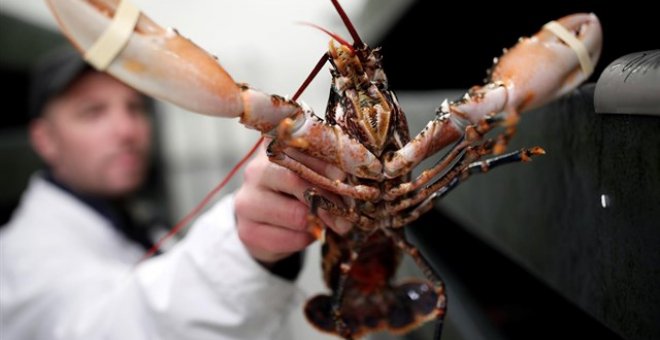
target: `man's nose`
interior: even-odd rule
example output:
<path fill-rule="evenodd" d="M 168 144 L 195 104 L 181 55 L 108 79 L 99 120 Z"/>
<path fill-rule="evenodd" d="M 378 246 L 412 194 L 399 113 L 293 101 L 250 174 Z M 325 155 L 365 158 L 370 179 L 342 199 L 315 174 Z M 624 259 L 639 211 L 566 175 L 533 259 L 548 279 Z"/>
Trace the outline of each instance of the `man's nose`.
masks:
<path fill-rule="evenodd" d="M 114 109 L 113 119 L 113 123 L 114 131 L 117 136 L 121 138 L 136 138 L 142 129 L 142 117 L 139 115 L 124 107 Z"/>

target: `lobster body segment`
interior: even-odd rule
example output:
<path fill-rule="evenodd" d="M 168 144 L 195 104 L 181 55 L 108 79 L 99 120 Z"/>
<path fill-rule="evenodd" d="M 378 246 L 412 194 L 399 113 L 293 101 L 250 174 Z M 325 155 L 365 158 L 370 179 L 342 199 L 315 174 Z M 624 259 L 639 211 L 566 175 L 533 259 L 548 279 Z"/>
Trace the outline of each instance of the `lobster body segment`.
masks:
<path fill-rule="evenodd" d="M 412 280 L 396 285 L 392 281 L 401 260 L 402 252 L 390 239 L 381 232 L 372 234 L 348 274 L 349 278 L 346 283 L 344 302 L 341 311 L 341 316 L 353 337 L 360 337 L 373 331 L 384 330 L 399 334 L 404 333 L 427 321 L 437 318 L 436 304 L 438 297 L 431 284 L 418 280 Z M 327 230 L 326 242 L 323 246 L 323 263 L 324 279 L 330 287 L 338 287 L 341 275 L 341 264 L 347 262 L 355 245 L 354 241 Z M 332 314 L 333 297 L 329 295 L 318 295 L 307 302 L 304 310 L 309 321 L 324 332 L 336 333 L 336 326 Z"/>

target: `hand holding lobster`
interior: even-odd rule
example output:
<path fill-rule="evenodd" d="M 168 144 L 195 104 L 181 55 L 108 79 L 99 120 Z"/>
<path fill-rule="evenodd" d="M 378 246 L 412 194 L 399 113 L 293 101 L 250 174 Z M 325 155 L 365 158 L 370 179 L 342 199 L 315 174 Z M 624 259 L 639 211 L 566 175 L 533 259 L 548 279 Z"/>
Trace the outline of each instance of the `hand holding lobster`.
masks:
<path fill-rule="evenodd" d="M 333 0 L 353 39 L 351 44 L 336 36 L 315 71 L 327 60 L 331 65 L 333 83 L 325 121 L 303 106 L 278 96 L 264 94 L 234 82 L 214 58 L 172 30 L 164 30 L 142 14 L 121 53 L 109 65 L 107 72 L 143 91 L 197 112 L 224 117 L 241 117 L 242 123 L 273 138 L 268 148 L 269 160 L 296 173 L 313 187 L 302 194 L 311 206 L 306 228 L 318 236 L 332 220 L 323 211 L 350 221 L 352 228 L 344 237 L 328 229 L 324 246 L 324 277 L 333 294 L 314 297 L 306 306 L 306 315 L 318 329 L 352 338 L 383 329 L 403 333 L 429 320 L 444 318 L 446 305 L 444 285 L 416 249 L 405 240 L 402 228 L 432 207 L 433 200 L 442 197 L 471 175 L 506 163 L 524 161 L 544 151 L 539 148 L 524 149 L 484 160 L 484 156 L 502 154 L 513 133 L 520 113 L 551 101 L 576 87 L 590 75 L 590 66 L 599 59 L 602 38 L 599 20 L 592 14 L 577 14 L 565 17 L 546 27 L 531 38 L 524 38 L 496 61 L 486 85 L 473 87 L 461 100 L 443 103 L 435 118 L 416 136 L 410 137 L 404 113 L 387 83 L 380 52 L 365 45 L 337 2 Z M 48 0 L 65 33 L 81 51 L 87 51 L 112 19 L 117 5 L 111 0 Z M 391 281 L 403 252 L 413 257 L 429 281 L 414 280 L 398 285 Z M 453 143 L 452 147 L 437 164 L 412 180 L 409 173 L 418 163 Z M 322 173 L 307 160 L 301 160 L 300 154 L 321 160 L 338 169 L 332 177 Z M 495 139 L 484 139 L 485 133 L 502 124 L 506 130 Z M 308 184 L 300 182 L 295 197 Z M 310 240 L 300 237 L 301 246 Z M 261 215 L 257 220 L 272 219 Z"/>
<path fill-rule="evenodd" d="M 311 185 L 297 176 L 289 170 L 269 161 L 265 152 L 261 152 L 246 166 L 242 185 L 236 193 L 234 201 L 239 236 L 252 256 L 263 263 L 273 263 L 305 248 L 315 240 L 307 230 L 307 217 L 308 207 L 305 203 L 304 193 Z M 325 213 L 320 215 L 325 225 L 342 234 L 348 231 L 350 224 L 343 219 Z M 304 155 L 296 155 L 314 170 L 324 174 L 332 174 L 334 169 L 329 165 Z M 270 208 L 264 210 L 265 205 Z"/>

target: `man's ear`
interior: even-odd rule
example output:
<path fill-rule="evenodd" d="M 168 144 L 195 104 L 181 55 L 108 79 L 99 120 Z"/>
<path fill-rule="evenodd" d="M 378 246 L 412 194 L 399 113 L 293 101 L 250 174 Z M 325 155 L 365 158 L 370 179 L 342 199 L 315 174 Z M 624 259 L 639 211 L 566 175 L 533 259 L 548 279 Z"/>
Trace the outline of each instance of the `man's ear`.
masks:
<path fill-rule="evenodd" d="M 29 136 L 30 142 L 33 148 L 46 164 L 51 165 L 56 157 L 57 149 L 53 134 L 51 123 L 46 118 L 40 117 L 32 120 L 29 126 Z"/>

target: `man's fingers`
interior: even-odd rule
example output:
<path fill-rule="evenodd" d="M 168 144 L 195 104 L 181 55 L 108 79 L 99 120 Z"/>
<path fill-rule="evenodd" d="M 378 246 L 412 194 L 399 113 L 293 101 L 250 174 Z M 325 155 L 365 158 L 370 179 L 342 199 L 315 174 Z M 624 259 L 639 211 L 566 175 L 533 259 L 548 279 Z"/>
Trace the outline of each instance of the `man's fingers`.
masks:
<path fill-rule="evenodd" d="M 248 193 L 241 193 L 236 195 L 235 202 L 235 208 L 237 215 L 249 220 L 259 223 L 269 224 L 298 231 L 306 231 L 307 225 L 307 221 L 308 207 L 297 200 L 271 191 L 263 191 L 254 194 Z"/>
<path fill-rule="evenodd" d="M 262 192 L 280 193 L 294 197 L 306 205 L 310 203 L 305 198 L 305 192 L 314 186 L 290 170 L 274 163 L 269 162 L 265 156 L 255 159 L 245 170 L 245 182 L 254 181 L 257 186 L 267 190 L 252 193 L 251 197 L 258 195 L 263 196 Z M 333 179 L 345 179 L 345 174 L 336 167 L 327 163 L 304 154 L 291 148 L 287 148 L 285 152 L 295 159 L 303 163 L 314 171 Z M 342 234 L 351 228 L 351 223 L 343 218 L 331 215 L 323 209 L 319 209 L 319 216 L 327 226 Z M 268 214 L 262 214 L 253 217 L 261 222 L 275 224 L 283 226 L 294 224 L 296 229 L 300 228 L 299 223 L 305 223 L 297 217 L 289 217 L 283 225 L 282 219 Z M 317 189 L 318 193 L 338 206 L 343 206 L 343 202 L 339 196 L 321 189 Z M 290 215 L 302 216 L 306 217 L 310 209 L 306 206 L 304 215 L 300 207 L 291 207 Z M 261 199 L 259 204 L 268 204 L 275 208 L 274 201 L 267 203 Z M 268 218 L 277 218 L 270 223 Z M 245 212 L 249 214 L 258 212 Z"/>
<path fill-rule="evenodd" d="M 265 171 L 260 179 L 260 185 L 269 189 L 296 197 L 300 202 L 305 202 L 304 193 L 311 185 L 291 171 L 274 163 L 266 165 L 270 168 Z"/>
<path fill-rule="evenodd" d="M 305 231 L 297 231 L 276 226 L 248 221 L 241 221 L 238 231 L 240 239 L 246 246 L 254 257 L 261 261 L 268 262 L 274 262 L 284 258 L 291 254 L 304 249 L 315 240 L 310 234 Z"/>
<path fill-rule="evenodd" d="M 305 191 L 312 187 L 309 183 L 303 180 L 292 172 L 276 164 L 272 164 L 273 171 L 267 171 L 262 178 L 261 184 L 268 187 L 273 190 L 287 194 L 295 197 L 300 201 L 309 204 L 304 197 Z M 336 231 L 341 234 L 345 233 L 350 227 L 350 223 L 344 219 L 336 217 L 319 208 L 319 215 L 326 225 L 332 228 Z M 322 190 L 318 190 L 320 195 L 332 201 L 339 206 L 343 206 L 343 204 L 338 196 L 334 195 Z M 309 212 L 309 208 L 305 207 L 307 212 Z"/>
<path fill-rule="evenodd" d="M 284 193 L 295 197 L 302 202 L 308 203 L 303 194 L 309 189 L 314 187 L 313 185 L 301 178 L 293 172 L 279 165 L 271 163 L 260 179 L 260 185 L 272 190 Z M 339 196 L 321 189 L 318 189 L 319 193 L 325 197 L 333 201 L 337 205 L 342 206 L 343 204 Z"/>
<path fill-rule="evenodd" d="M 285 153 L 294 159 L 300 162 L 316 172 L 329 178 L 333 180 L 342 180 L 346 177 L 346 173 L 339 168 L 331 164 L 315 158 L 305 154 L 299 151 L 292 148 L 286 148 Z"/>

